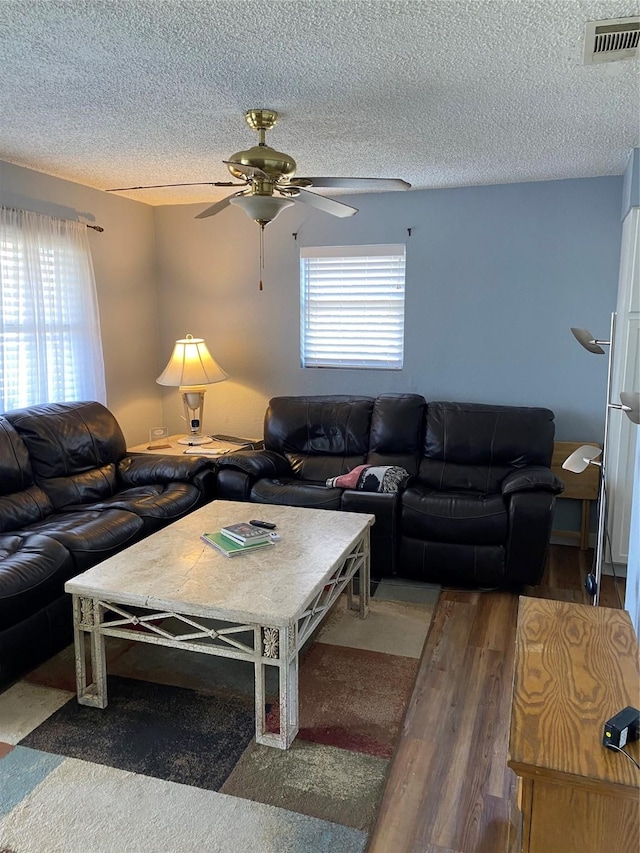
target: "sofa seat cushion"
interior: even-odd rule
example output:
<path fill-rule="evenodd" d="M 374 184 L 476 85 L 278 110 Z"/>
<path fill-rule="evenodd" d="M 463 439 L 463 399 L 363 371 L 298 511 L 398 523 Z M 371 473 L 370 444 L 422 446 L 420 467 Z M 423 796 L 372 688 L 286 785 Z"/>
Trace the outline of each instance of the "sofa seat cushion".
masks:
<path fill-rule="evenodd" d="M 118 509 L 98 510 L 85 510 L 83 511 L 56 513 L 45 520 L 29 526 L 28 532 L 43 534 L 59 542 L 71 553 L 74 563 L 74 568 L 72 576 L 109 557 L 138 540 L 143 534 L 143 520 L 135 514 Z"/>
<path fill-rule="evenodd" d="M 48 537 L 34 534 L 17 533 L 0 535 L 0 632 L 27 618 L 33 613 L 45 607 L 54 599 L 63 594 L 63 582 L 74 574 L 74 564 L 70 554 L 62 544 Z"/>
<path fill-rule="evenodd" d="M 503 544 L 507 537 L 508 515 L 502 495 L 487 495 L 472 493 L 459 493 L 430 491 L 419 487 L 410 487 L 402 494 L 402 534 L 426 541 L 481 545 Z"/>
<path fill-rule="evenodd" d="M 87 505 L 73 505 L 66 507 L 66 512 L 121 510 L 132 513 L 143 519 L 145 535 L 183 516 L 197 507 L 201 499 L 201 494 L 197 487 L 188 483 L 174 482 L 166 484 L 156 484 L 125 489 L 113 496 Z"/>
<path fill-rule="evenodd" d="M 327 487 L 323 482 L 301 481 L 294 478 L 283 478 L 276 479 L 263 478 L 255 483 L 251 490 L 251 502 L 269 503 L 321 509 L 340 510 L 343 489 Z"/>

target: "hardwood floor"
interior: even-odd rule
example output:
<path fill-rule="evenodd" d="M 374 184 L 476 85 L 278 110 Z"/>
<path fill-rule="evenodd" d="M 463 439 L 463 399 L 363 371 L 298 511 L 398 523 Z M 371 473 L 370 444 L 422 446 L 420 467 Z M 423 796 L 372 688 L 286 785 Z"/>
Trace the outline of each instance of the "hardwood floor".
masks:
<path fill-rule="evenodd" d="M 376 825 L 370 839 L 367 853 L 516 853 L 520 846 L 520 816 L 516 804 L 516 775 L 506 766 L 518 595 L 505 592 L 481 592 L 446 589 L 441 594 L 422 655 L 418 677 L 389 774 Z M 589 604 L 583 581 L 591 566 L 592 554 L 570 546 L 551 546 L 542 585 L 523 590 L 523 594 Z M 624 582 L 603 576 L 600 606 L 621 607 L 624 601 Z"/>

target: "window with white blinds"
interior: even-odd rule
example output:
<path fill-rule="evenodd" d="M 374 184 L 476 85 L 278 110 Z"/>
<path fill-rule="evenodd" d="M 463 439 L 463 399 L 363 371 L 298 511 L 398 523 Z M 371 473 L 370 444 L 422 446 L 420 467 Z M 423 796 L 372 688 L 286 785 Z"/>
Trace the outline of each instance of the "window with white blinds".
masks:
<path fill-rule="evenodd" d="M 300 251 L 301 279 L 301 363 L 303 367 L 321 367 L 397 370 L 403 368 L 405 294 L 405 245 L 385 245 L 326 247 L 305 247 Z"/>
<path fill-rule="evenodd" d="M 0 207 L 0 412 L 40 403 L 85 400 L 106 401 L 104 370 L 95 284 L 89 245 L 84 224 L 54 218 L 26 211 Z"/>

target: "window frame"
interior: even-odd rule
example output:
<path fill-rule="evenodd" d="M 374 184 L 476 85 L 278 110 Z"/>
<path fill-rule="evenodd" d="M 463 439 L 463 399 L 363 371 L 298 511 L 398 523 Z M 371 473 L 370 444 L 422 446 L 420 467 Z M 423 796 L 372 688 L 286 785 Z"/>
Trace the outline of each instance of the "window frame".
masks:
<path fill-rule="evenodd" d="M 406 303 L 406 243 L 368 245 L 300 247 L 300 366 L 304 369 L 340 369 L 397 371 L 403 369 Z M 341 290 L 340 267 L 351 282 L 351 289 Z M 328 289 L 324 294 L 327 307 L 322 307 L 322 275 L 330 276 L 326 282 Z M 347 350 L 339 354 L 338 340 L 344 340 L 346 332 L 349 336 L 346 342 Z M 342 329 L 337 315 L 346 305 L 347 311 Z M 382 335 L 387 344 L 376 342 L 375 334 Z M 323 323 L 334 323 L 332 329 L 322 328 Z M 379 289 L 371 289 L 377 275 Z M 367 280 L 367 269 L 371 272 L 372 279 Z M 388 311 L 384 316 L 380 311 L 386 307 Z"/>

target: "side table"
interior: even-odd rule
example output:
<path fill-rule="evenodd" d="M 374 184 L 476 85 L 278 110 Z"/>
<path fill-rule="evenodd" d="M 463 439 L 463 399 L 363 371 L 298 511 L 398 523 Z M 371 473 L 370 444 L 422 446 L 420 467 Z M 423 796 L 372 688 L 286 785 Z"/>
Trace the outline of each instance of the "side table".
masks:
<path fill-rule="evenodd" d="M 518 776 L 520 808 L 523 816 L 522 851 L 533 853 L 637 853 L 640 834 L 640 773 L 628 758 L 602 745 L 603 723 L 627 706 L 637 707 L 640 682 L 638 667 L 638 643 L 628 612 L 621 610 L 520 596 L 519 604 L 508 764 Z M 637 762 L 640 756 L 639 741 L 634 741 L 625 747 Z"/>
<path fill-rule="evenodd" d="M 128 452 L 143 453 L 158 455 L 165 455 L 176 456 L 183 455 L 187 447 L 184 445 L 177 444 L 178 440 L 184 436 L 180 434 L 170 435 L 166 440 L 150 442 L 126 448 Z M 170 447 L 164 447 L 167 443 Z M 159 445 L 156 447 L 153 445 Z"/>
<path fill-rule="evenodd" d="M 570 531 L 553 531 L 568 536 L 579 538 L 579 546 L 581 550 L 587 550 L 588 546 L 590 514 L 590 501 L 597 500 L 599 487 L 600 470 L 598 466 L 589 465 L 587 469 L 579 475 L 562 468 L 562 464 L 569 455 L 584 444 L 592 444 L 598 447 L 595 442 L 579 442 L 555 441 L 551 467 L 552 471 L 564 482 L 565 489 L 557 498 L 562 499 L 573 499 L 582 501 L 580 532 Z"/>

